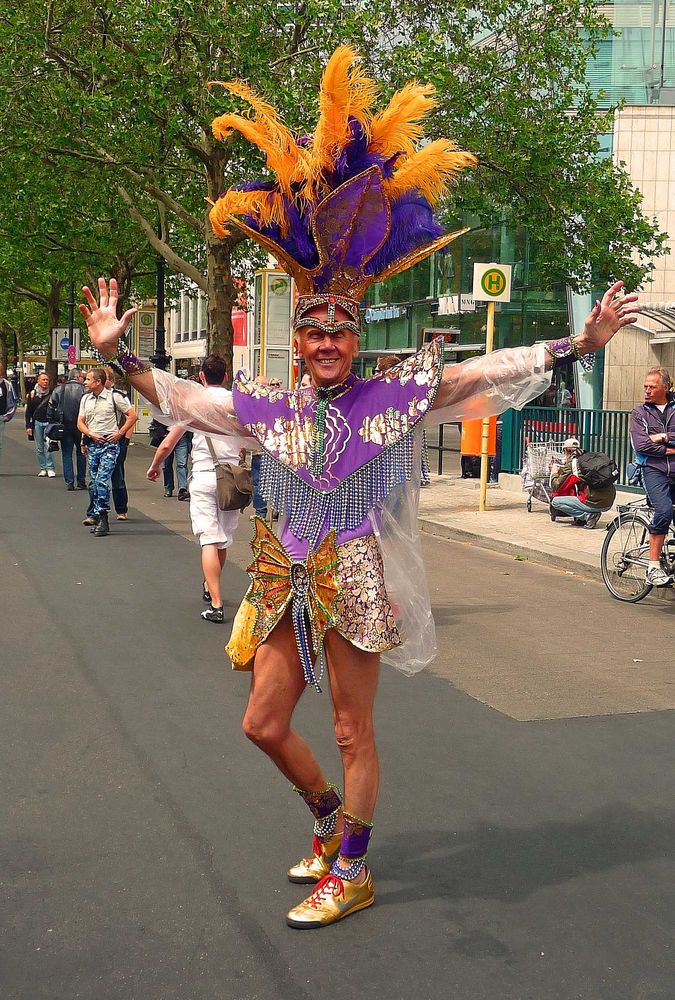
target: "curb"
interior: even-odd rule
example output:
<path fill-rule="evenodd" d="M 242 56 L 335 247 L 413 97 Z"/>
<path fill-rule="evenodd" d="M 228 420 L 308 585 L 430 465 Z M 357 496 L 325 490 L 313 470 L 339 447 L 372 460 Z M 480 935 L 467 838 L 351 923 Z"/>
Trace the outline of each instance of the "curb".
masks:
<path fill-rule="evenodd" d="M 599 562 L 588 562 L 551 552 L 477 533 L 466 529 L 420 517 L 418 521 L 420 530 L 425 533 L 472 544 L 485 549 L 516 557 L 520 556 L 530 561 L 597 580 L 602 580 Z"/>

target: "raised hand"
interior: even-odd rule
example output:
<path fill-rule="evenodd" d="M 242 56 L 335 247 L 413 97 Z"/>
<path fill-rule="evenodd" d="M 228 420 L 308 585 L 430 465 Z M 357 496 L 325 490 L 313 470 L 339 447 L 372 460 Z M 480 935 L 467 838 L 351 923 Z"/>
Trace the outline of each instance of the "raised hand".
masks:
<path fill-rule="evenodd" d="M 98 305 L 92 291 L 86 285 L 82 290 L 87 304 L 79 304 L 79 309 L 86 321 L 88 334 L 93 345 L 104 357 L 114 357 L 118 352 L 118 342 L 125 332 L 133 315 L 137 310 L 133 308 L 127 310 L 121 318 L 117 318 L 118 289 L 116 280 L 111 277 L 109 291 L 105 279 L 101 277 L 98 281 L 99 301 Z"/>
<path fill-rule="evenodd" d="M 580 351 L 585 354 L 599 350 L 623 327 L 636 322 L 640 311 L 637 294 L 622 294 L 623 282 L 619 280 L 606 291 L 601 301 L 597 301 L 594 307 L 586 319 L 583 331 L 576 341 Z"/>

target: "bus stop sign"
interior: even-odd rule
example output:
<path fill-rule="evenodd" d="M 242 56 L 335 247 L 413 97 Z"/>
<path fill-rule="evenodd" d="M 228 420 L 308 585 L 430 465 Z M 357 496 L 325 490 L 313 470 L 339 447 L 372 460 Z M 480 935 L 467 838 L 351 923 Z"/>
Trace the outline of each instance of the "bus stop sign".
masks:
<path fill-rule="evenodd" d="M 492 263 L 488 264 L 474 264 L 473 287 L 473 296 L 476 301 L 510 302 L 511 296 L 511 265 Z"/>

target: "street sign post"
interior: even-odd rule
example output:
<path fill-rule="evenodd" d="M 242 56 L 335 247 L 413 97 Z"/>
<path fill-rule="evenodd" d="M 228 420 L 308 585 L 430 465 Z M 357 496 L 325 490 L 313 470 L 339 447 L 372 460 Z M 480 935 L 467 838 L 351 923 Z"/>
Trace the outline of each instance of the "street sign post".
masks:
<path fill-rule="evenodd" d="M 474 264 L 473 287 L 473 297 L 476 302 L 483 301 L 487 302 L 486 346 L 485 351 L 486 355 L 492 352 L 494 344 L 494 320 L 495 302 L 511 302 L 511 266 L 494 263 Z M 485 417 L 482 423 L 480 491 L 479 511 L 484 511 L 486 507 L 487 484 L 488 474 L 489 417 Z"/>
<path fill-rule="evenodd" d="M 70 359 L 69 351 L 71 346 L 75 348 L 75 360 L 77 360 L 80 348 L 80 332 L 79 328 L 74 328 L 73 341 L 71 345 L 69 328 L 52 328 L 52 358 L 56 361 L 60 361 L 64 362 Z"/>

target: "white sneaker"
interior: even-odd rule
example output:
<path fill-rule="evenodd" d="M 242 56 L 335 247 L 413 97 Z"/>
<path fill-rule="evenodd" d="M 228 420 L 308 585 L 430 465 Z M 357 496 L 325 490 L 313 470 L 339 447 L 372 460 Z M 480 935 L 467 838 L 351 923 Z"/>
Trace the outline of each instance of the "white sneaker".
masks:
<path fill-rule="evenodd" d="M 649 568 L 646 574 L 646 582 L 655 587 L 661 587 L 670 585 L 674 579 L 670 576 L 660 567 Z"/>
<path fill-rule="evenodd" d="M 39 477 L 47 477 L 48 474 L 46 470 L 42 470 L 36 475 Z"/>
<path fill-rule="evenodd" d="M 56 474 L 54 470 L 48 470 L 47 473 L 47 477 L 52 478 L 53 478 L 57 475 Z"/>

